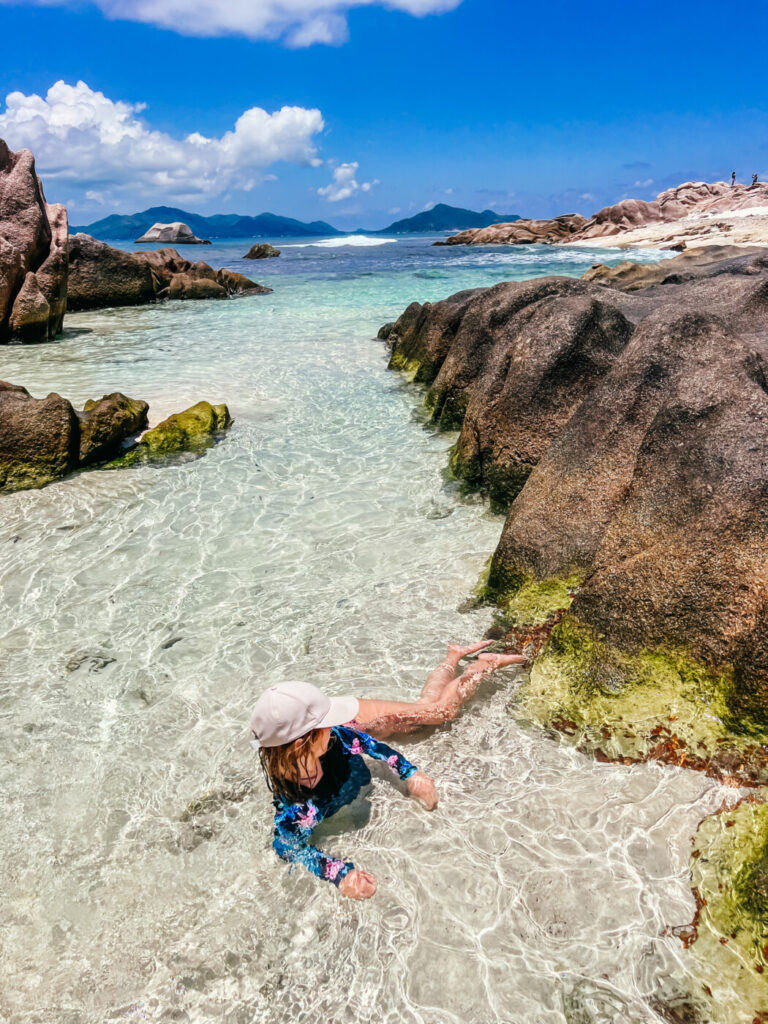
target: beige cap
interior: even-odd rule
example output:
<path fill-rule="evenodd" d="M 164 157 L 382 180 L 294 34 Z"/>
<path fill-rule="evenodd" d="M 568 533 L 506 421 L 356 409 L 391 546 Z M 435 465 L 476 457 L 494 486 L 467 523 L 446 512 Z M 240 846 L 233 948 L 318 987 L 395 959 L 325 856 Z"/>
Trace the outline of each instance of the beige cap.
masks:
<path fill-rule="evenodd" d="M 254 748 L 279 746 L 297 739 L 313 729 L 334 727 L 352 721 L 358 713 L 359 701 L 354 697 L 329 697 L 312 684 L 300 681 L 286 681 L 271 687 L 260 696 L 253 709 L 250 721 L 250 727 L 256 738 L 251 744 Z"/>

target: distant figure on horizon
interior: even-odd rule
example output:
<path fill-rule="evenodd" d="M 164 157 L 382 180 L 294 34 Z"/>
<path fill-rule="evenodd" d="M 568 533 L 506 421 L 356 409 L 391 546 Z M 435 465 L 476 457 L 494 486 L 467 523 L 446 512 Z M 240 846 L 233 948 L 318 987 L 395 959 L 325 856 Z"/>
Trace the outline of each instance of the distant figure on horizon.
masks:
<path fill-rule="evenodd" d="M 736 180 L 736 174 L 735 169 L 733 172 L 732 170 L 731 181 L 731 187 L 735 186 Z"/>
<path fill-rule="evenodd" d="M 752 180 L 751 187 L 755 186 L 758 182 L 758 175 L 759 174 L 755 173 L 752 176 Z"/>

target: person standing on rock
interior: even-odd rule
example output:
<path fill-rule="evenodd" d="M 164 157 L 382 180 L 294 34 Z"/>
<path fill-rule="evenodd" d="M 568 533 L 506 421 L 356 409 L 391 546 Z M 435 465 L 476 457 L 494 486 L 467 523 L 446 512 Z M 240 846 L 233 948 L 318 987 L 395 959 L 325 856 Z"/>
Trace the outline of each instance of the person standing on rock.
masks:
<path fill-rule="evenodd" d="M 758 181 L 758 175 L 759 174 L 755 173 L 752 176 L 752 180 L 751 187 L 753 187 L 757 185 Z"/>
<path fill-rule="evenodd" d="M 249 725 L 275 809 L 273 847 L 280 858 L 291 864 L 303 864 L 314 876 L 334 884 L 344 896 L 355 899 L 368 899 L 376 892 L 376 879 L 369 873 L 356 868 L 353 863 L 332 858 L 310 843 L 314 827 L 353 801 L 372 778 L 362 755 L 385 762 L 400 780 L 405 781 L 408 794 L 430 811 L 438 805 L 434 781 L 380 738 L 396 732 L 405 733 L 424 725 L 438 725 L 452 720 L 468 697 L 475 693 L 482 679 L 498 668 L 525 663 L 526 658 L 520 655 L 482 654 L 457 677 L 458 662 L 488 646 L 488 641 L 465 647 L 450 644 L 445 660 L 429 676 L 417 701 L 407 702 L 359 699 L 353 696 L 329 697 L 310 683 L 297 681 L 275 684 L 260 696 L 253 709 Z"/>
<path fill-rule="evenodd" d="M 736 174 L 735 170 L 732 171 L 731 182 L 731 187 L 735 186 L 736 180 Z"/>

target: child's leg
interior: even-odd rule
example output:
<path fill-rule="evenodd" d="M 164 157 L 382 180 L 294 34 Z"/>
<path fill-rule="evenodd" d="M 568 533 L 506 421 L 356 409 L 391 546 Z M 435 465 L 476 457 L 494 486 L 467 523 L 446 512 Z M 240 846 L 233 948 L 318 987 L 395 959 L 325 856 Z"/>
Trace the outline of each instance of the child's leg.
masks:
<path fill-rule="evenodd" d="M 481 641 L 476 644 L 464 647 L 454 644 L 448 645 L 446 659 L 430 673 L 421 692 L 420 701 L 430 703 L 437 702 L 446 686 L 453 681 L 459 663 L 461 659 L 480 650 L 489 645 L 490 641 Z"/>
<path fill-rule="evenodd" d="M 462 676 L 447 683 L 438 701 L 401 702 L 373 700 L 360 700 L 356 722 L 364 730 L 379 738 L 411 732 L 416 727 L 430 725 L 440 725 L 455 718 L 461 706 L 477 689 L 482 679 L 497 669 L 508 665 L 524 663 L 526 659 L 517 655 L 481 655 L 478 660 L 467 668 Z"/>

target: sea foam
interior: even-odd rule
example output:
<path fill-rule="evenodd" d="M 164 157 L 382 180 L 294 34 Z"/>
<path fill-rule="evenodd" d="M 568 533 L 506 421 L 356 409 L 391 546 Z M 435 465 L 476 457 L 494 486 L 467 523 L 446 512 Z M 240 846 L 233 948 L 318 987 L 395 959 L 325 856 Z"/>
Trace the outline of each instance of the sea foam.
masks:
<path fill-rule="evenodd" d="M 309 247 L 336 248 L 348 246 L 359 247 L 378 246 L 396 242 L 398 239 L 384 238 L 372 238 L 368 236 L 360 235 L 349 235 L 351 236 L 336 237 L 315 242 L 301 243 L 296 243 L 282 246 L 285 248 L 304 248 Z"/>

